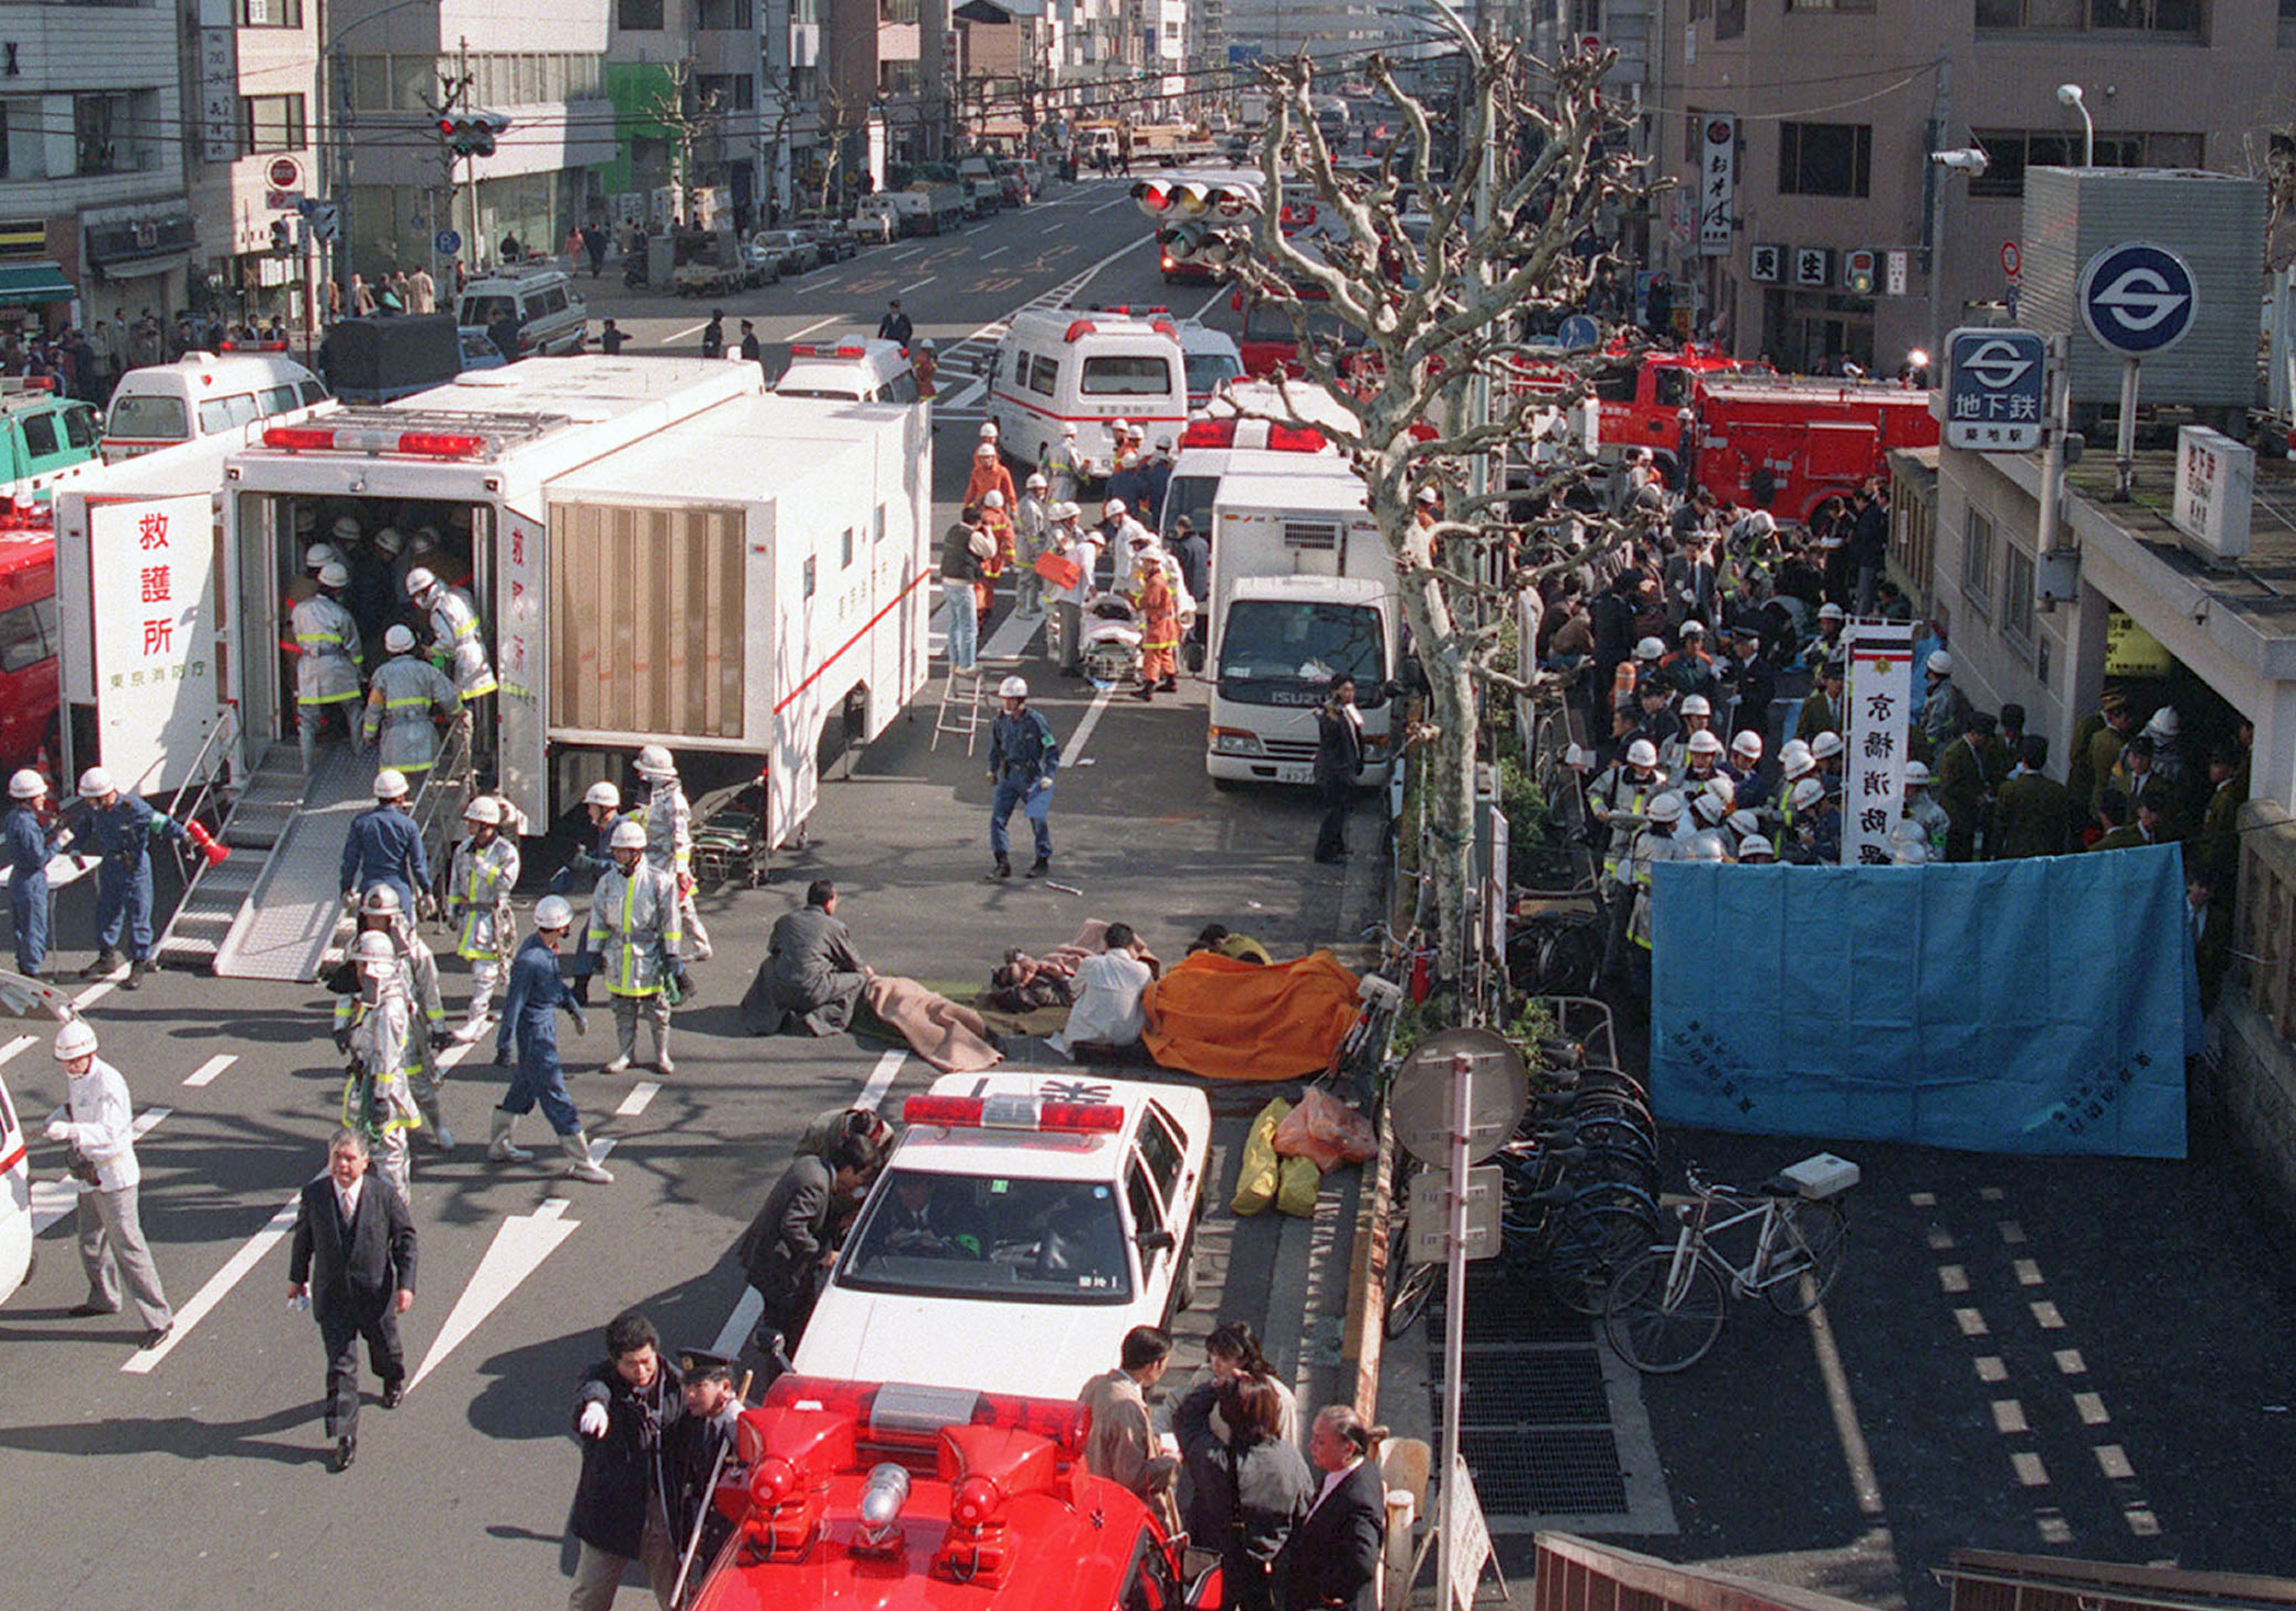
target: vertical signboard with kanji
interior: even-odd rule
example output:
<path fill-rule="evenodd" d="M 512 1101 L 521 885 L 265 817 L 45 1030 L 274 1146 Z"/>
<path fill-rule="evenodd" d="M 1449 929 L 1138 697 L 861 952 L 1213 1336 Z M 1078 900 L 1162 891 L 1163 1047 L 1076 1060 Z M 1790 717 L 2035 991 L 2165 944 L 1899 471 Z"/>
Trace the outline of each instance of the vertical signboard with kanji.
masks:
<path fill-rule="evenodd" d="M 546 529 L 542 523 L 504 507 L 496 553 L 499 697 L 500 787 L 503 795 L 533 822 L 547 821 L 546 675 Z M 490 714 L 481 701 L 475 719 L 484 722 Z"/>
<path fill-rule="evenodd" d="M 101 760 L 129 792 L 150 795 L 176 788 L 189 779 L 190 766 L 219 717 L 216 648 L 215 523 L 208 493 L 89 503 L 87 517 L 95 678 Z"/>
<path fill-rule="evenodd" d="M 1888 839 L 1902 817 L 1904 773 L 1909 733 L 1914 627 L 1909 623 L 1855 622 L 1847 632 L 1849 674 L 1846 696 L 1848 710 L 1843 780 L 1841 853 L 1844 865 L 1885 864 L 1892 861 Z"/>
<path fill-rule="evenodd" d="M 1703 137 L 1701 141 L 1698 249 L 1700 255 L 1726 255 L 1732 250 L 1737 118 L 1726 115 L 1709 115 L 1703 119 Z"/>

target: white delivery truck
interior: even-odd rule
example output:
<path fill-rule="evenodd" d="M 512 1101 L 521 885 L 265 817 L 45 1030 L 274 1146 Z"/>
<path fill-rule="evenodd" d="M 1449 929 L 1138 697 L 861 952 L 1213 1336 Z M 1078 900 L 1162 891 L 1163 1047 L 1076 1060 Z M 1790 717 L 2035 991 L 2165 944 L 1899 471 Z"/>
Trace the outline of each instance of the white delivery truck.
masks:
<path fill-rule="evenodd" d="M 137 707 L 156 724 L 183 704 L 186 735 L 227 706 L 234 771 L 259 783 L 267 752 L 294 753 L 294 670 L 284 595 L 310 540 L 349 515 L 370 538 L 382 527 L 438 536 L 437 573 L 471 591 L 501 691 L 476 704 L 476 746 L 504 798 L 539 829 L 646 742 L 765 777 L 764 830 L 769 847 L 793 838 L 813 806 L 821 746 L 872 739 L 922 685 L 928 658 L 930 418 L 925 405 L 772 397 L 758 366 L 693 359 L 582 356 L 476 373 L 385 407 L 324 409 L 224 460 L 213 520 L 210 496 L 82 499 L 59 514 L 59 546 L 80 550 L 81 596 L 64 601 L 66 697 Z M 166 628 L 124 629 L 142 614 L 133 556 L 170 524 L 197 532 L 210 562 L 189 566 Z M 372 768 L 365 760 L 298 786 L 298 817 L 364 794 Z M 121 671 L 137 648 L 152 651 L 153 665 Z M 102 648 L 73 642 L 75 618 Z M 169 645 L 197 670 L 170 670 Z M 291 824 L 273 860 L 298 842 Z"/>
<path fill-rule="evenodd" d="M 1398 701 L 1389 694 L 1401 654 L 1401 611 L 1391 558 L 1367 504 L 1362 482 L 1346 462 L 1335 456 L 1297 453 L 1281 468 L 1231 465 L 1215 495 L 1209 662 L 1213 670 L 1206 768 L 1214 782 L 1310 783 L 1317 742 L 1316 711 L 1339 676 L 1353 676 L 1362 718 L 1367 784 L 1387 777 Z"/>

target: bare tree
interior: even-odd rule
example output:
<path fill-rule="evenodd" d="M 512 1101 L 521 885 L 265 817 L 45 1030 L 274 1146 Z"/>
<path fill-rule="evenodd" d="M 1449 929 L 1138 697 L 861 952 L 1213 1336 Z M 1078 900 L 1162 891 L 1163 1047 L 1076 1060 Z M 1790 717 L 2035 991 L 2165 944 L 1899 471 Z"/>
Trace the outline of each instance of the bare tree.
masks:
<path fill-rule="evenodd" d="M 1475 784 L 1482 696 L 1528 693 L 1536 664 L 1515 609 L 1526 591 L 1655 518 L 1646 510 L 1620 517 L 1570 513 L 1562 497 L 1601 472 L 1582 447 L 1529 465 L 1522 450 L 1561 408 L 1583 400 L 1601 358 L 1564 358 L 1524 332 L 1582 300 L 1594 261 L 1572 250 L 1602 223 L 1604 208 L 1647 195 L 1638 164 L 1623 155 L 1625 125 L 1603 105 L 1599 86 L 1614 53 L 1570 54 L 1550 64 L 1531 64 L 1511 46 L 1491 39 L 1468 62 L 1472 80 L 1448 173 L 1435 167 L 1439 117 L 1399 84 L 1389 62 L 1374 62 L 1371 76 L 1402 113 L 1403 136 L 1375 171 L 1336 163 L 1311 109 L 1311 70 L 1304 60 L 1264 68 L 1273 105 L 1259 152 L 1263 194 L 1251 252 L 1235 269 L 1251 294 L 1291 315 L 1305 378 L 1329 390 L 1353 425 L 1324 432 L 1354 461 L 1399 574 L 1403 613 L 1430 689 L 1424 779 L 1444 974 L 1462 978 L 1472 893 Z M 1313 198 L 1316 232 L 1287 233 L 1279 200 L 1288 186 Z M 1311 338 L 1310 318 L 1325 312 L 1362 338 L 1352 353 Z M 1438 490 L 1445 513 L 1430 524 L 1415 517 L 1419 492 Z M 1545 511 L 1518 527 L 1508 517 L 1520 506 Z M 1488 407 L 1472 406 L 1476 381 L 1489 386 Z"/>

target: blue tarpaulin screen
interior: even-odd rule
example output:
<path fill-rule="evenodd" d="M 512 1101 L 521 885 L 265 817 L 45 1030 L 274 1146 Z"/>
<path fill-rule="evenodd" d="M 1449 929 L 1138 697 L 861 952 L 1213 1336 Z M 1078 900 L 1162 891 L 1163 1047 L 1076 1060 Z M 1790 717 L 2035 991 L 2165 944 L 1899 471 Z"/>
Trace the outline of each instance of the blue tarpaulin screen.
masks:
<path fill-rule="evenodd" d="M 1985 1152 L 2185 1156 L 2185 1054 L 2197 1047 L 2201 1018 L 2178 852 L 2166 846 L 2053 858 L 1905 867 L 1795 867 L 1663 862 L 1653 865 L 1651 1098 L 1666 1122 L 1750 1132 L 1908 1142 Z"/>

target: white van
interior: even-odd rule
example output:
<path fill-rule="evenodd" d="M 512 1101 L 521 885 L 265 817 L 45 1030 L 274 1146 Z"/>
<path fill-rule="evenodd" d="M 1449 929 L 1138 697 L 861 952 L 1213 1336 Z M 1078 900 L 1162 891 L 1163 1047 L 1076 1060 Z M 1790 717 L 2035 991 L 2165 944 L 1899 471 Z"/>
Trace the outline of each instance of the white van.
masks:
<path fill-rule="evenodd" d="M 1187 420 L 1187 389 L 1178 327 L 1167 315 L 1135 316 L 1125 310 L 1056 309 L 1024 311 L 1015 316 L 993 359 L 986 413 L 999 427 L 1000 445 L 1010 459 L 1033 468 L 1067 423 L 1077 426 L 1077 448 L 1098 479 L 1113 461 L 1109 423 L 1120 420 L 1144 429 L 1150 437 L 1177 434 Z"/>
<path fill-rule="evenodd" d="M 174 363 L 131 369 L 121 377 L 106 412 L 101 447 L 103 461 L 111 463 L 290 412 L 324 400 L 328 394 L 317 375 L 280 352 L 212 354 L 195 350 Z"/>
<path fill-rule="evenodd" d="M 1205 325 L 1200 320 L 1187 319 L 1177 324 L 1183 354 L 1188 404 L 1191 413 L 1203 409 L 1221 387 L 1242 378 L 1244 373 L 1238 344 L 1229 334 Z"/>
<path fill-rule="evenodd" d="M 781 396 L 869 402 L 914 403 L 920 400 L 916 377 L 906 353 L 896 344 L 887 340 L 854 337 L 832 343 L 804 343 L 791 345 L 791 365 L 773 384 L 772 390 Z"/>
<path fill-rule="evenodd" d="M 518 328 L 519 357 L 579 353 L 588 339 L 586 304 L 565 272 L 547 268 L 524 271 L 508 268 L 469 281 L 462 293 L 456 314 L 458 326 L 491 330 L 506 312 L 514 315 Z"/>

